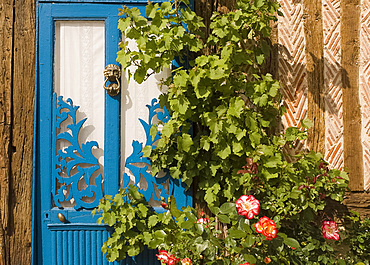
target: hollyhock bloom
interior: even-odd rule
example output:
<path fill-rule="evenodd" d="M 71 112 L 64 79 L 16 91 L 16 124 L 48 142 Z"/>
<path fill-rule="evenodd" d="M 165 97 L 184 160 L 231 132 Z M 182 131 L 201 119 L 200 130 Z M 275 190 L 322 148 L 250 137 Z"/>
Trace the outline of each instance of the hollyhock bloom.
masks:
<path fill-rule="evenodd" d="M 258 215 L 260 208 L 260 202 L 252 195 L 246 196 L 248 195 L 242 195 L 236 202 L 236 207 L 239 215 L 242 215 L 249 219 L 251 219 L 256 215 Z"/>
<path fill-rule="evenodd" d="M 276 228 L 276 223 L 272 220 L 265 216 L 261 218 L 260 219 L 260 220 L 254 225 L 258 233 L 262 233 L 266 238 L 266 240 L 272 240 L 272 239 L 277 237 L 277 233 L 278 231 Z"/>
<path fill-rule="evenodd" d="M 271 260 L 269 257 L 265 257 L 264 260 L 265 263 L 268 264 L 272 261 Z"/>
<path fill-rule="evenodd" d="M 156 254 L 156 256 L 162 263 L 167 264 L 170 258 L 170 257 L 169 253 L 165 250 L 159 250 L 159 254 Z"/>
<path fill-rule="evenodd" d="M 339 234 L 337 228 L 337 224 L 333 221 L 323 221 L 322 225 L 322 229 L 323 237 L 326 239 L 330 239 L 339 240 Z"/>
<path fill-rule="evenodd" d="M 192 264 L 190 258 L 185 258 L 181 260 L 181 264 L 184 265 L 191 265 Z"/>

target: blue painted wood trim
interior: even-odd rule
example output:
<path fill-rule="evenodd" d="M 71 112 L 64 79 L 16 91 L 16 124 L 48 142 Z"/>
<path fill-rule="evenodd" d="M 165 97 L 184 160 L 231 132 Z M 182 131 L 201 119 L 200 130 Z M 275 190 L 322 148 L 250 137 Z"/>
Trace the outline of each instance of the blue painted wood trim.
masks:
<path fill-rule="evenodd" d="M 109 156 L 104 155 L 104 179 L 108 179 L 107 176 L 116 182 L 104 182 L 104 193 L 106 194 L 113 195 L 117 193 L 119 188 L 120 174 L 120 163 L 121 159 L 120 146 L 120 112 L 121 108 L 120 101 L 121 94 L 114 97 L 109 96 L 107 92 L 105 92 L 105 127 L 104 146 L 105 152 L 109 153 Z M 118 64 L 116 61 L 117 53 L 119 48 L 120 34 L 117 28 L 119 18 L 117 13 L 116 15 L 111 14 L 105 21 L 106 33 L 105 37 L 107 41 L 105 42 L 110 44 L 105 46 L 105 65 L 112 64 Z"/>
<path fill-rule="evenodd" d="M 41 227 L 40 222 L 39 208 L 37 205 L 38 200 L 37 200 L 40 196 L 38 192 L 39 186 L 39 179 L 36 177 L 38 173 L 37 169 L 39 168 L 37 164 L 39 160 L 36 158 L 39 157 L 37 146 L 38 141 L 37 136 L 39 135 L 38 122 L 38 114 L 39 84 L 38 74 L 39 72 L 38 66 L 39 68 L 38 60 L 36 59 L 35 66 L 35 88 L 34 109 L 34 113 L 33 150 L 33 171 L 32 194 L 32 219 L 31 252 L 31 264 L 37 264 L 37 258 L 41 256 L 41 250 L 36 247 L 37 238 L 37 234 L 39 234 L 35 231 Z M 39 36 L 39 14 L 40 13 L 36 12 L 36 37 L 35 50 L 36 58 L 39 52 L 38 42 Z"/>
<path fill-rule="evenodd" d="M 66 224 L 68 225 L 62 224 L 52 224 L 48 225 L 48 228 L 52 231 L 66 231 L 64 230 L 71 231 L 77 231 L 75 230 L 82 231 L 86 231 L 90 230 L 99 231 L 108 231 L 113 230 L 113 228 L 105 225 L 99 225 L 95 223 L 87 223 L 89 224 L 83 223 L 76 223 L 72 224 Z"/>
<path fill-rule="evenodd" d="M 41 3 L 101 3 L 120 4 L 124 5 L 127 4 L 142 4 L 146 5 L 148 1 L 146 0 L 99 0 L 39 0 L 36 2 Z M 150 2 L 157 3 L 167 2 L 165 1 L 167 0 L 154 0 Z M 194 0 L 190 0 L 190 5 L 193 10 L 194 3 Z"/>
<path fill-rule="evenodd" d="M 53 38 L 46 32 L 53 32 L 53 22 L 51 16 L 51 9 L 50 5 L 39 6 L 39 30 L 42 25 L 42 29 L 39 33 L 39 38 L 43 40 L 39 44 L 38 62 L 39 66 L 39 76 L 43 78 L 38 80 L 39 85 L 38 106 L 44 106 L 36 111 L 39 113 L 37 121 L 38 132 L 36 136 L 38 137 L 37 150 L 38 154 L 37 161 L 38 159 L 37 166 L 38 166 L 36 178 L 41 182 L 41 176 L 51 176 L 51 146 L 52 142 L 51 135 L 52 130 L 51 125 L 52 114 L 51 107 L 53 76 L 51 69 L 53 60 L 52 56 Z M 39 185 L 37 189 L 39 196 L 37 200 L 39 209 L 37 213 L 38 215 L 38 220 L 36 250 L 42 251 L 41 244 L 44 243 L 51 246 L 51 238 L 45 236 L 48 232 L 43 224 L 44 220 L 41 218 L 45 215 L 40 211 L 50 208 L 51 202 L 51 195 L 50 190 L 51 182 L 51 178 L 42 179 L 43 185 Z M 42 260 L 45 259 L 44 255 L 40 255 L 36 264 L 42 264 Z"/>

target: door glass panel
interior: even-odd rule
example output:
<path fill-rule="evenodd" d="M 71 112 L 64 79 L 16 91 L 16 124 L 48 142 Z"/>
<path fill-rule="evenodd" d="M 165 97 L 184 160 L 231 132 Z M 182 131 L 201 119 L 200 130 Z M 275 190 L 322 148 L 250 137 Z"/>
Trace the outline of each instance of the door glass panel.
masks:
<path fill-rule="evenodd" d="M 169 191 L 169 178 L 163 173 L 157 175 L 155 180 L 151 175 L 151 166 L 148 159 L 138 155 L 142 148 L 147 144 L 151 144 L 151 140 L 149 134 L 151 124 L 156 124 L 164 122 L 169 118 L 166 112 L 159 108 L 159 100 L 157 100 L 159 95 L 166 92 L 167 88 L 160 86 L 160 81 L 167 78 L 171 73 L 170 69 L 164 69 L 162 72 L 152 75 L 140 85 L 133 80 L 127 82 L 127 73 L 123 73 L 123 84 L 121 104 L 122 111 L 121 120 L 121 140 L 123 144 L 121 146 L 122 168 L 123 186 L 130 184 L 136 184 L 152 206 L 160 206 L 161 201 L 160 196 L 168 197 Z M 135 41 L 127 38 L 123 40 L 128 42 L 128 48 L 131 50 L 138 50 Z M 130 67 L 131 74 L 135 71 L 134 67 Z"/>
<path fill-rule="evenodd" d="M 56 107 L 56 123 L 67 117 L 57 128 L 55 143 L 56 147 L 56 154 L 61 151 L 63 156 L 58 156 L 55 162 L 55 184 L 53 185 L 55 190 L 54 203 L 61 207 L 75 207 L 79 205 L 82 206 L 98 199 L 95 191 L 97 184 L 101 186 L 99 178 L 103 175 L 102 168 L 104 164 L 103 152 L 104 148 L 104 99 L 105 95 L 103 87 L 104 79 L 103 75 L 105 60 L 105 32 L 104 21 L 55 21 L 55 27 L 54 90 L 57 96 L 54 103 Z M 86 119 L 80 129 L 79 123 Z M 88 143 L 89 148 L 82 149 Z M 76 113 L 72 110 L 78 106 Z M 68 137 L 73 138 L 73 144 Z M 94 140 L 98 144 L 91 144 Z M 64 108 L 59 104 L 65 104 Z M 98 159 L 94 163 L 94 157 Z M 69 98 L 73 102 L 68 102 Z M 67 166 L 62 165 L 67 162 Z"/>

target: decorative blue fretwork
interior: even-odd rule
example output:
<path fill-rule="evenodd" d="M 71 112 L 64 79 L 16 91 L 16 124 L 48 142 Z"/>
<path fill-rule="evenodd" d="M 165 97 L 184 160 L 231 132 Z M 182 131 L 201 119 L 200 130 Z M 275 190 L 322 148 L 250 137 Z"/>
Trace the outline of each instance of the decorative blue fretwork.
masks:
<path fill-rule="evenodd" d="M 74 209 L 85 208 L 91 208 L 96 207 L 99 203 L 99 199 L 103 198 L 102 176 L 99 172 L 100 167 L 98 160 L 92 153 L 92 148 L 98 148 L 98 144 L 95 140 L 80 144 L 79 141 L 79 133 L 87 118 L 77 121 L 77 111 L 80 106 L 74 106 L 71 98 L 64 101 L 62 96 L 59 96 L 56 104 L 56 95 L 54 92 L 54 126 L 55 130 L 53 138 L 53 146 L 57 149 L 57 141 L 61 141 L 64 143 L 69 143 L 67 147 L 59 149 L 53 158 L 54 162 L 53 175 L 53 192 L 54 202 L 57 207 L 62 207 L 61 203 L 74 201 Z M 62 124 L 67 127 L 68 130 L 62 130 Z M 90 184 L 95 182 L 95 185 Z"/>
<path fill-rule="evenodd" d="M 154 138 L 150 134 L 150 130 L 156 119 L 160 125 L 161 124 L 167 123 L 170 118 L 168 111 L 165 106 L 162 110 L 156 98 L 153 98 L 150 105 L 146 105 L 149 111 L 149 116 L 148 123 L 141 119 L 139 120 L 143 127 L 145 132 L 146 138 L 145 146 L 137 141 L 132 142 L 133 152 L 126 160 L 125 166 L 131 173 L 131 180 L 129 175 L 125 173 L 123 175 L 123 187 L 127 186 L 130 182 L 134 182 L 133 184 L 137 186 L 141 180 L 142 176 L 145 179 L 147 186 L 146 190 L 142 189 L 140 190 L 148 202 L 155 197 L 159 200 L 161 196 L 167 198 L 169 194 L 167 190 L 171 190 L 171 185 L 178 184 L 178 180 L 169 179 L 169 174 L 165 174 L 161 177 L 152 175 L 149 169 L 151 165 L 150 159 L 143 156 L 142 148 L 149 145 L 155 147 L 155 142 L 160 139 L 160 132 L 158 131 Z M 165 187 L 169 185 L 169 187 Z"/>

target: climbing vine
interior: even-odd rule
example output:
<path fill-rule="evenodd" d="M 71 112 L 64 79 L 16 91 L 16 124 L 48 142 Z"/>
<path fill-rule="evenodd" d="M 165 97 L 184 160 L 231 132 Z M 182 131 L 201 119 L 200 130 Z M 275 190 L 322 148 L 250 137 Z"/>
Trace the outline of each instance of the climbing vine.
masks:
<path fill-rule="evenodd" d="M 160 98 L 160 105 L 169 111 L 171 119 L 160 127 L 161 138 L 152 146 L 146 146 L 143 150 L 144 156 L 149 157 L 152 163 L 152 173 L 156 174 L 161 170 L 167 170 L 173 178 L 180 178 L 187 186 L 196 185 L 196 199 L 205 202 L 214 216 L 210 219 L 190 208 L 180 211 L 170 202 L 163 202 L 163 207 L 169 211 L 160 214 L 150 211 L 150 206 L 140 201 L 136 190 L 121 191 L 115 198 L 107 197 L 98 208 L 104 212 L 100 221 L 115 226 L 115 234 L 105 244 L 103 248 L 110 260 L 121 259 L 128 255 L 138 255 L 145 247 L 161 249 L 158 257 L 163 263 L 172 264 L 179 262 L 175 255 L 184 259 L 183 264 L 189 264 L 188 258 L 196 263 L 213 264 L 269 263 L 276 264 L 337 264 L 343 264 L 344 259 L 337 259 L 332 242 L 340 238 L 332 215 L 324 213 L 328 200 L 342 202 L 349 178 L 345 172 L 329 168 L 320 153 L 305 152 L 292 156 L 286 150 L 306 138 L 305 129 L 310 126 L 310 121 L 302 120 L 299 128 L 293 127 L 280 130 L 279 121 L 285 110 L 281 104 L 280 83 L 269 74 L 262 74 L 265 60 L 271 54 L 268 40 L 271 30 L 270 25 L 280 15 L 278 2 L 269 0 L 238 0 L 235 9 L 225 14 L 216 12 L 211 16 L 210 33 L 207 37 L 202 35 L 203 21 L 188 7 L 190 3 L 186 0 L 147 4 L 146 14 L 141 14 L 139 8 L 122 8 L 118 27 L 126 37 L 137 42 L 137 50 L 131 50 L 125 41 L 121 42 L 117 60 L 136 82 L 141 83 L 151 75 L 172 67 L 172 75 L 160 83 L 168 89 Z M 244 196 L 253 196 L 253 207 L 258 206 L 252 214 L 247 203 L 245 212 L 237 212 L 238 202 Z M 224 223 L 228 229 L 224 236 L 219 228 L 216 221 Z M 159 130 L 159 125 L 152 125 L 151 134 L 154 138 Z M 127 212 L 121 209 L 130 209 L 130 220 L 125 219 Z"/>

